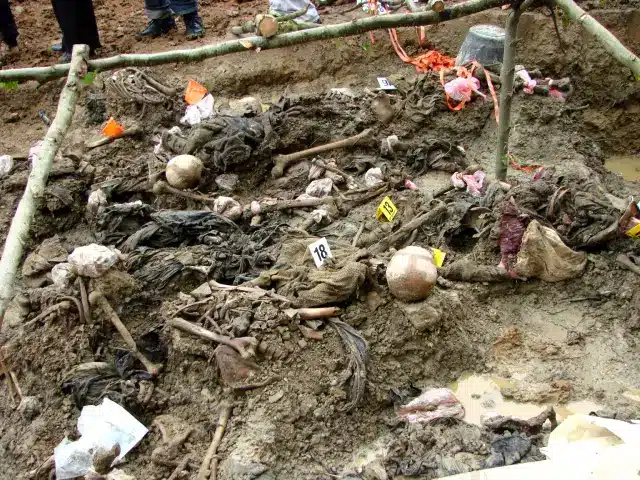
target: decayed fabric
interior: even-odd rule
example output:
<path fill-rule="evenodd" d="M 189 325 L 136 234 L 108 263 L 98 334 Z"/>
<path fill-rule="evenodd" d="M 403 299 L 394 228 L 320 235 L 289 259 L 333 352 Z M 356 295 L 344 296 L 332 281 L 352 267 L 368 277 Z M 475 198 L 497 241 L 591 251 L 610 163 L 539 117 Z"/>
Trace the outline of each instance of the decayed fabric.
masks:
<path fill-rule="evenodd" d="M 582 273 L 587 263 L 587 255 L 583 252 L 575 252 L 565 245 L 553 229 L 541 225 L 534 219 L 528 226 L 523 236 L 514 269 L 517 274 L 523 277 L 536 277 L 549 282 L 556 282 L 576 277 Z"/>
<path fill-rule="evenodd" d="M 307 248 L 316 238 L 311 237 L 304 239 L 297 239 L 288 241 L 283 244 L 276 264 L 271 270 L 264 272 L 252 283 L 270 289 L 274 284 L 278 293 L 292 299 L 301 306 L 310 307 L 326 305 L 345 301 L 357 293 L 364 283 L 368 271 L 366 265 L 355 261 L 348 261 L 349 256 L 356 252 L 355 248 L 336 244 L 332 245 L 333 264 L 340 266 L 335 268 L 328 264 L 321 270 L 316 268 Z"/>
<path fill-rule="evenodd" d="M 241 167 L 246 169 L 250 168 L 260 161 L 262 152 L 269 153 L 268 144 L 277 129 L 290 117 L 297 115 L 297 110 L 283 103 L 272 107 L 266 112 L 255 117 L 248 117 L 218 114 L 211 118 L 201 122 L 190 131 L 186 137 L 176 133 L 165 133 L 162 142 L 165 146 L 175 153 L 182 154 L 191 154 L 200 158 L 207 167 L 215 172 L 224 172 Z"/>

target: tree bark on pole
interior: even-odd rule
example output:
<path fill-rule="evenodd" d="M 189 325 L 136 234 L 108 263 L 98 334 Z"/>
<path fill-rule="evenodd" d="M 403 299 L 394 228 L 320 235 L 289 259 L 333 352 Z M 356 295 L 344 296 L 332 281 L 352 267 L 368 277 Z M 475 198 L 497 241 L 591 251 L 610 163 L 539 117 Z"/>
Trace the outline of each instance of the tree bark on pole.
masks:
<path fill-rule="evenodd" d="M 257 36 L 227 41 L 212 45 L 195 48 L 148 54 L 125 54 L 101 59 L 91 60 L 88 63 L 90 70 L 106 71 L 129 66 L 150 66 L 171 63 L 188 63 L 229 54 L 258 49 L 262 50 L 279 48 L 308 42 L 361 34 L 372 30 L 402 27 L 413 27 L 439 23 L 470 15 L 508 3 L 506 0 L 468 0 L 462 3 L 452 5 L 441 12 L 421 11 L 413 13 L 384 15 L 353 20 L 348 22 L 278 35 L 269 39 Z M 42 82 L 67 75 L 70 64 L 52 66 L 18 69 L 0 70 L 0 82 L 35 80 Z"/>
<path fill-rule="evenodd" d="M 12 221 L 7 237 L 0 262 L 0 329 L 8 304 L 12 298 L 16 272 L 22 258 L 35 212 L 44 195 L 44 191 L 54 159 L 71 123 L 81 88 L 81 78 L 86 72 L 86 62 L 89 56 L 89 47 L 85 45 L 74 45 L 67 81 L 60 96 L 56 115 L 46 134 L 36 160 L 34 160 L 25 190 Z"/>
<path fill-rule="evenodd" d="M 522 7 L 513 4 L 513 8 L 509 12 L 506 24 L 505 33 L 503 61 L 501 71 L 501 86 L 499 103 L 500 107 L 498 130 L 498 137 L 495 161 L 495 175 L 497 180 L 506 181 L 508 162 L 507 158 L 510 129 L 511 106 L 514 93 L 515 62 L 517 42 L 517 32 L 519 20 L 522 12 Z"/>
<path fill-rule="evenodd" d="M 640 58 L 624 46 L 614 35 L 580 7 L 572 0 L 552 0 L 556 5 L 562 9 L 569 19 L 579 24 L 588 32 L 596 38 L 606 51 L 620 63 L 631 70 L 636 80 L 640 81 Z"/>

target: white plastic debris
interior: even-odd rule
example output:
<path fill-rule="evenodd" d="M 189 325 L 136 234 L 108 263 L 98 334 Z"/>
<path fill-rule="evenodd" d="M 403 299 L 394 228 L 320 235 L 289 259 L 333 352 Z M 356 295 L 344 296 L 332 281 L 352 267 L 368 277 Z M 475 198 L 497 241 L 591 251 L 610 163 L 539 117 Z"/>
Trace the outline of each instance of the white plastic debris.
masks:
<path fill-rule="evenodd" d="M 180 121 L 180 123 L 193 126 L 198 124 L 202 121 L 212 116 L 214 112 L 214 99 L 211 94 L 207 94 L 204 98 L 194 105 L 189 105 L 186 109 L 184 117 Z"/>
<path fill-rule="evenodd" d="M 101 276 L 117 262 L 118 258 L 117 252 L 101 245 L 95 244 L 88 245 L 76 248 L 69 256 L 68 261 L 72 265 L 74 270 L 78 275 L 96 278 Z"/>
<path fill-rule="evenodd" d="M 57 480 L 63 480 L 85 475 L 92 467 L 92 460 L 93 454 L 99 447 L 109 451 L 116 443 L 120 446 L 120 454 L 113 463 L 120 461 L 130 450 L 134 448 L 147 433 L 148 429 L 122 407 L 105 397 L 101 405 L 95 406 L 84 406 L 78 421 L 78 429 L 82 436 L 78 441 L 70 442 L 66 437 L 54 450 L 54 455 Z"/>
<path fill-rule="evenodd" d="M 218 187 L 223 190 L 231 192 L 235 190 L 239 182 L 239 178 L 237 174 L 221 174 L 216 177 L 215 182 Z"/>
<path fill-rule="evenodd" d="M 0 156 L 0 178 L 2 178 L 6 176 L 12 171 L 14 164 L 13 159 L 11 156 L 7 155 L 4 155 Z"/>
<path fill-rule="evenodd" d="M 316 224 L 320 224 L 326 219 L 331 222 L 331 217 L 329 213 L 326 209 L 321 208 L 319 209 L 313 210 L 310 214 L 310 216 Z"/>
<path fill-rule="evenodd" d="M 102 189 L 98 189 L 90 194 L 87 204 L 87 212 L 92 215 L 97 215 L 100 211 L 103 208 L 108 205 L 108 200 L 106 194 Z"/>
<path fill-rule="evenodd" d="M 534 88 L 537 84 L 536 80 L 531 79 L 530 75 L 525 68 L 521 65 L 515 65 L 515 73 L 524 83 L 523 92 L 530 94 L 534 94 Z"/>
<path fill-rule="evenodd" d="M 54 265 L 51 271 L 51 275 L 53 280 L 54 285 L 61 288 L 67 288 L 72 282 L 76 275 L 73 266 L 69 263 L 62 263 Z"/>
<path fill-rule="evenodd" d="M 306 194 L 316 198 L 323 198 L 329 196 L 333 187 L 333 181 L 329 178 L 323 178 L 316 180 L 312 181 L 307 187 L 305 191 Z"/>
<path fill-rule="evenodd" d="M 213 209 L 214 212 L 219 214 L 234 221 L 240 219 L 242 216 L 243 211 L 242 207 L 239 202 L 230 197 L 219 196 L 221 197 L 216 198 L 214 202 Z"/>
<path fill-rule="evenodd" d="M 240 115 L 243 115 L 247 113 L 251 113 L 255 115 L 262 113 L 262 104 L 258 98 L 250 96 L 246 96 L 238 100 L 230 100 L 229 103 L 231 110 Z"/>
<path fill-rule="evenodd" d="M 129 475 L 123 471 L 118 469 L 114 469 L 106 475 L 106 480 L 136 480 L 136 478 L 130 475 Z"/>
<path fill-rule="evenodd" d="M 269 0 L 269 9 L 283 15 L 293 13 L 308 7 L 307 12 L 303 15 L 294 19 L 295 22 L 302 22 L 319 23 L 320 18 L 315 6 L 308 0 Z"/>
<path fill-rule="evenodd" d="M 411 401 L 407 404 L 399 408 L 398 413 L 399 417 L 413 423 L 427 423 L 444 418 L 452 418 L 463 419 L 465 410 L 462 405 L 450 389 L 444 388 L 432 388 L 421 393 L 421 395 Z"/>
<path fill-rule="evenodd" d="M 372 168 L 368 170 L 365 174 L 365 185 L 370 188 L 380 184 L 384 183 L 384 177 L 381 169 L 377 167 L 376 168 Z"/>

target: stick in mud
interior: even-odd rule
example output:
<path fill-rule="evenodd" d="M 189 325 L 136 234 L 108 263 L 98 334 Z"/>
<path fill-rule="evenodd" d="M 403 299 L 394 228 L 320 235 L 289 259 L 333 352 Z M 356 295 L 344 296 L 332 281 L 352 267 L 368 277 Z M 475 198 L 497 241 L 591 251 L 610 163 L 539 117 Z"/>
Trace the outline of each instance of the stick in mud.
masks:
<path fill-rule="evenodd" d="M 287 308 L 284 312 L 287 316 L 292 317 L 298 315 L 301 320 L 306 320 L 326 318 L 338 316 L 342 313 L 341 309 L 338 307 L 314 307 L 312 308 L 288 309 Z"/>
<path fill-rule="evenodd" d="M 505 31 L 503 62 L 500 77 L 501 81 L 501 85 L 499 105 L 500 109 L 499 116 L 498 137 L 495 158 L 495 178 L 501 181 L 505 181 L 507 176 L 508 162 L 507 156 L 508 150 L 508 141 L 510 132 L 511 110 L 511 105 L 514 92 L 515 62 L 517 43 L 517 33 L 519 21 L 524 5 L 519 5 L 514 3 L 508 14 Z"/>
<path fill-rule="evenodd" d="M 118 135 L 101 138 L 101 139 L 94 142 L 86 145 L 86 149 L 89 150 L 97 148 L 111 143 L 118 139 L 126 137 L 130 137 L 138 135 L 143 131 L 138 125 L 133 125 Z"/>
<path fill-rule="evenodd" d="M 205 196 L 196 194 L 189 192 L 180 190 L 170 186 L 168 183 L 160 180 L 155 182 L 153 186 L 153 193 L 157 195 L 164 194 L 170 194 L 178 196 L 184 198 L 197 201 L 204 202 L 214 202 L 215 198 Z"/>
<path fill-rule="evenodd" d="M 372 246 L 367 250 L 373 255 L 382 253 L 387 250 L 392 246 L 401 241 L 412 232 L 418 228 L 436 219 L 445 213 L 446 213 L 447 209 L 446 205 L 440 204 L 428 212 L 416 217 L 401 227 L 395 232 Z"/>
<path fill-rule="evenodd" d="M 110 304 L 100 291 L 95 290 L 89 294 L 89 301 L 92 307 L 99 308 L 108 316 L 109 320 L 114 326 L 125 342 L 132 355 L 142 363 L 149 374 L 156 378 L 163 365 L 155 364 L 145 357 L 139 350 L 133 338 L 128 330 Z"/>
<path fill-rule="evenodd" d="M 74 45 L 67 81 L 61 93 L 55 118 L 47 131 L 38 155 L 38 160 L 33 166 L 22 198 L 11 223 L 0 262 L 0 329 L 7 306 L 12 297 L 16 272 L 24 251 L 25 246 L 28 242 L 29 230 L 39 203 L 44 197 L 44 191 L 53 162 L 56 155 L 71 123 L 82 84 L 81 80 L 82 74 L 86 69 L 86 64 L 89 54 L 89 47 L 85 45 Z"/>
<path fill-rule="evenodd" d="M 204 457 L 196 478 L 199 480 L 216 480 L 217 476 L 217 469 L 219 460 L 216 454 L 226 428 L 229 419 L 231 415 L 232 402 L 226 398 L 220 405 L 220 413 L 213 439 Z"/>
<path fill-rule="evenodd" d="M 173 318 L 166 321 L 168 325 L 201 338 L 231 347 L 238 351 L 243 358 L 249 358 L 255 355 L 255 349 L 259 341 L 252 337 L 244 337 L 232 339 L 224 335 L 220 335 L 180 318 Z"/>
<path fill-rule="evenodd" d="M 317 154 L 342 148 L 347 148 L 370 141 L 374 138 L 372 129 L 367 129 L 358 134 L 338 141 L 323 145 L 286 155 L 280 155 L 274 158 L 274 166 L 271 173 L 274 178 L 279 178 L 283 176 L 286 169 L 293 164 L 300 160 Z"/>

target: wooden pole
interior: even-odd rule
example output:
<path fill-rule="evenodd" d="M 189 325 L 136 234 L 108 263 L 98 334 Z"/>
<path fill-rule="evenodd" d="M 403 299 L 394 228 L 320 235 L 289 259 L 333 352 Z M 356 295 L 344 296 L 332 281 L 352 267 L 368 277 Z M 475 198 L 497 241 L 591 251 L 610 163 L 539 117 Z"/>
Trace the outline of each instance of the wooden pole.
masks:
<path fill-rule="evenodd" d="M 71 123 L 82 85 L 81 78 L 86 72 L 89 47 L 85 45 L 75 45 L 68 71 L 68 78 L 60 96 L 56 115 L 47 132 L 37 157 L 33 163 L 25 190 L 11 224 L 0 262 L 0 329 L 5 312 L 13 294 L 15 276 L 27 242 L 32 221 L 37 208 L 44 195 L 44 191 L 53 162 L 62 142 Z"/>
<path fill-rule="evenodd" d="M 125 54 L 101 59 L 91 60 L 88 63 L 90 70 L 104 71 L 133 66 L 150 66 L 171 63 L 188 63 L 229 54 L 258 49 L 262 50 L 278 48 L 314 41 L 361 34 L 372 30 L 402 27 L 413 27 L 438 23 L 466 16 L 503 5 L 507 0 L 468 0 L 461 3 L 452 5 L 441 12 L 421 11 L 416 13 L 396 14 L 357 19 L 352 21 L 278 35 L 269 39 L 258 36 L 232 40 L 196 48 L 148 54 Z M 0 70 L 0 82 L 36 80 L 42 82 L 67 75 L 69 68 L 69 64 L 54 65 L 56 66 Z"/>
<path fill-rule="evenodd" d="M 501 70 L 500 111 L 499 115 L 498 136 L 497 146 L 495 160 L 495 175 L 498 180 L 502 181 L 506 181 L 508 163 L 507 159 L 508 145 L 508 140 L 510 132 L 510 125 L 511 105 L 514 91 L 515 62 L 517 42 L 517 31 L 519 20 L 523 8 L 514 4 L 508 15 L 505 32 L 503 62 Z"/>
<path fill-rule="evenodd" d="M 580 7 L 572 0 L 554 0 L 555 4 L 562 9 L 569 19 L 579 24 L 588 32 L 596 38 L 606 51 L 614 57 L 617 61 L 631 70 L 636 80 L 640 82 L 640 59 L 632 52 L 623 45 L 614 35 Z"/>

